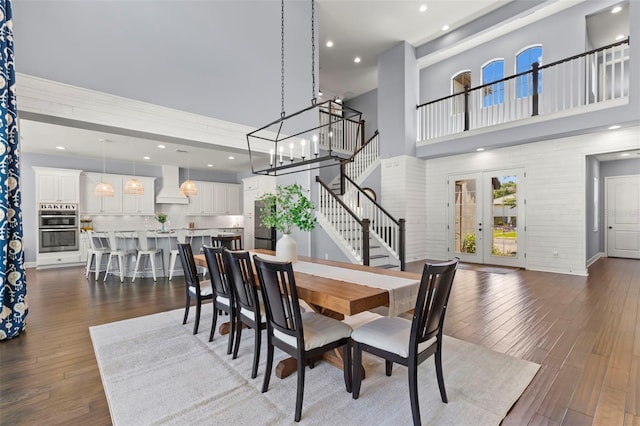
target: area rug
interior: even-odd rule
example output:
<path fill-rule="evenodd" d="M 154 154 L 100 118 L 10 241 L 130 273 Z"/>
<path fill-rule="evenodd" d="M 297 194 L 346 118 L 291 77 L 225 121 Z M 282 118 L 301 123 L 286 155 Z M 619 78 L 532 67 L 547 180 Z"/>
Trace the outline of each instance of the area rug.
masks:
<path fill-rule="evenodd" d="M 272 376 L 269 392 L 261 393 L 266 353 L 264 346 L 257 378 L 252 380 L 250 376 L 253 351 L 253 330 L 244 330 L 238 358 L 234 360 L 226 354 L 227 336 L 216 335 L 212 343 L 207 342 L 212 312 L 203 312 L 198 335 L 192 335 L 193 312 L 187 325 L 182 325 L 182 309 L 91 327 L 90 332 L 112 418 L 114 425 L 272 425 L 293 424 L 296 389 L 296 373 L 282 380 Z M 444 405 L 440 399 L 433 361 L 427 360 L 419 367 L 419 396 L 423 425 L 498 425 L 528 385 L 540 366 L 447 336 L 444 342 L 443 367 L 449 403 Z M 384 376 L 384 361 L 366 355 L 363 361 L 366 372 L 359 399 L 355 400 L 345 391 L 342 372 L 328 363 L 318 362 L 314 369 L 307 369 L 301 424 L 316 425 L 336 424 L 349 425 L 399 425 L 412 423 L 408 392 L 407 369 L 395 364 L 392 377 Z M 276 348 L 274 364 L 287 356 Z M 211 306 L 205 304 L 203 311 L 209 311 Z"/>

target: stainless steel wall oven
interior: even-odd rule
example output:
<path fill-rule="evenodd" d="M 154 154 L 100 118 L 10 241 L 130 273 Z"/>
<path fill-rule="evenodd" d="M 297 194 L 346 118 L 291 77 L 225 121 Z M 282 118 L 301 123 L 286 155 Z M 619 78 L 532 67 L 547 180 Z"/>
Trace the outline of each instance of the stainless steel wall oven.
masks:
<path fill-rule="evenodd" d="M 79 237 L 78 204 L 40 203 L 38 215 L 39 225 L 39 253 L 70 251 L 77 251 L 79 248 Z"/>

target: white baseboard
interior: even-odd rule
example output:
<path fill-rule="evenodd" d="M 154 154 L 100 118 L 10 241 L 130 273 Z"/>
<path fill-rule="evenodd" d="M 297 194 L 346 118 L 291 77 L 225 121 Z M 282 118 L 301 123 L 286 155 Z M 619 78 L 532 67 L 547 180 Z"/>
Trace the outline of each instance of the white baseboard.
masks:
<path fill-rule="evenodd" d="M 36 262 L 34 261 L 30 262 L 26 262 L 24 263 L 24 267 L 28 269 L 29 268 L 35 268 L 36 266 Z"/>
<path fill-rule="evenodd" d="M 587 260 L 586 265 L 587 269 L 589 267 L 602 257 L 606 257 L 605 253 L 603 252 L 599 252 L 591 258 Z"/>

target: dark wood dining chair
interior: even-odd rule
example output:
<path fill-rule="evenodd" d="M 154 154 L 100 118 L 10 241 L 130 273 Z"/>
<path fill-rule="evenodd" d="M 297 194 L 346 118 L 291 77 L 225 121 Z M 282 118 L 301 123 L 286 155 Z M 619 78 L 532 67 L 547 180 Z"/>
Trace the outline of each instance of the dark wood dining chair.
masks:
<path fill-rule="evenodd" d="M 262 390 L 263 394 L 268 390 L 273 361 L 274 347 L 277 347 L 296 359 L 298 376 L 295 414 L 294 421 L 300 421 L 303 401 L 306 361 L 337 348 L 343 348 L 343 360 L 344 380 L 347 392 L 352 392 L 350 336 L 352 330 L 350 326 L 342 322 L 315 312 L 307 312 L 301 313 L 292 265 L 290 262 L 275 262 L 264 260 L 254 254 L 254 262 L 257 272 L 267 317 L 267 358 L 265 374 Z"/>
<path fill-rule="evenodd" d="M 230 250 L 242 250 L 242 238 L 240 235 L 224 236 L 215 236 L 211 235 L 211 245 L 214 247 L 225 247 Z"/>
<path fill-rule="evenodd" d="M 237 358 L 243 326 L 244 323 L 250 328 L 254 330 L 254 354 L 251 378 L 256 378 L 260 354 L 261 340 L 262 330 L 267 328 L 266 319 L 266 315 L 259 292 L 254 279 L 254 272 L 250 255 L 247 251 L 229 251 L 224 248 L 226 265 L 227 275 L 234 291 L 234 295 L 236 303 L 236 332 L 235 343 L 233 353 L 233 359 Z"/>
<path fill-rule="evenodd" d="M 213 291 L 210 280 L 200 281 L 197 270 L 191 246 L 185 242 L 178 245 L 179 255 L 184 272 L 186 288 L 186 301 L 183 325 L 187 322 L 192 296 L 196 301 L 196 313 L 193 334 L 197 334 L 199 326 L 202 300 L 213 300 Z M 214 316 L 215 319 L 215 311 Z"/>
<path fill-rule="evenodd" d="M 412 321 L 397 317 L 383 317 L 368 323 L 354 330 L 351 336 L 354 349 L 354 367 L 353 399 L 358 399 L 362 381 L 362 350 L 385 359 L 385 368 L 387 377 L 391 375 L 394 362 L 408 367 L 408 377 L 410 401 L 414 425 L 421 425 L 418 399 L 417 376 L 418 365 L 435 353 L 435 367 L 441 398 L 444 403 L 448 403 L 442 369 L 442 330 L 449 296 L 459 260 L 457 257 L 454 261 L 438 264 L 425 264 L 422 276 Z"/>
<path fill-rule="evenodd" d="M 233 291 L 227 277 L 224 259 L 223 247 L 215 247 L 203 246 L 203 249 L 209 272 L 213 290 L 215 296 L 213 300 L 214 306 L 214 315 L 209 340 L 211 342 L 214 336 L 218 315 L 220 311 L 226 312 L 229 316 L 230 331 L 227 354 L 232 354 L 233 340 L 235 335 L 236 313 L 235 301 Z"/>

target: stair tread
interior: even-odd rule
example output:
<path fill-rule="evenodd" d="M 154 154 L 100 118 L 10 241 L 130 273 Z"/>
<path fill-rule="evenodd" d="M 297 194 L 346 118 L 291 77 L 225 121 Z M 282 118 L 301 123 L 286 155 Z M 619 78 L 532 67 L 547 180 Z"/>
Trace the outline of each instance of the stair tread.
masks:
<path fill-rule="evenodd" d="M 390 264 L 387 264 L 383 265 L 378 265 L 374 267 L 385 269 L 397 268 L 398 266 L 399 265 Z"/>
<path fill-rule="evenodd" d="M 372 259 L 378 259 L 382 258 L 389 257 L 389 255 L 382 254 L 378 254 L 376 255 L 370 255 L 369 258 Z"/>

